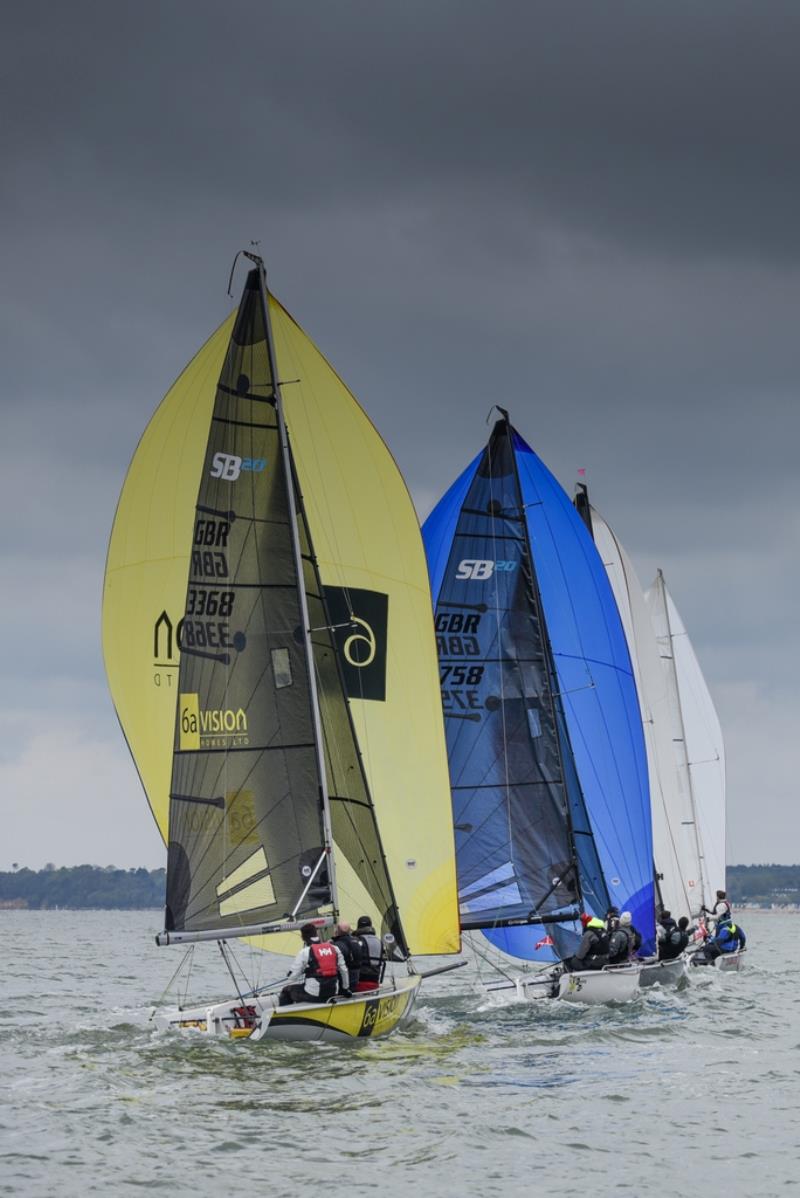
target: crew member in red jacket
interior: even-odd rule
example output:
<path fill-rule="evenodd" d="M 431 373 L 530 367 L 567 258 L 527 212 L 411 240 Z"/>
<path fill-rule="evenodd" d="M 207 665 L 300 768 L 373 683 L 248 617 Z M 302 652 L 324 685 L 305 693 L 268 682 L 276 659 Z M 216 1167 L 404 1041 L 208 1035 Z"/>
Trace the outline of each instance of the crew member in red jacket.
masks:
<path fill-rule="evenodd" d="M 300 929 L 303 947 L 295 958 L 286 985 L 280 993 L 279 1006 L 297 1003 L 325 1002 L 339 993 L 346 997 L 350 996 L 348 985 L 348 972 L 343 955 L 335 944 L 321 941 L 315 924 L 308 923 Z"/>

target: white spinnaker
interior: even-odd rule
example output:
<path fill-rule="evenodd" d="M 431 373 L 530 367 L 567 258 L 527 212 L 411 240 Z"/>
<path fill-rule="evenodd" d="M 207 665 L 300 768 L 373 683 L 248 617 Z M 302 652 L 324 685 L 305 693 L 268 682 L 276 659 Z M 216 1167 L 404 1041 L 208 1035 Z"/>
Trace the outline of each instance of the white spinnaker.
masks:
<path fill-rule="evenodd" d="M 725 765 L 722 731 L 713 702 L 687 632 L 659 569 L 655 582 L 645 595 L 659 644 L 669 688 L 672 693 L 673 715 L 677 728 L 675 746 L 679 769 L 687 778 L 695 814 L 701 857 L 703 902 L 712 907 L 716 889 L 725 889 L 726 850 Z"/>
<path fill-rule="evenodd" d="M 682 914 L 698 915 L 702 902 L 702 879 L 697 838 L 688 775 L 677 770 L 673 741 L 673 721 L 666 673 L 641 585 L 628 555 L 604 519 L 592 508 L 592 529 L 595 542 L 606 569 L 621 618 L 633 666 L 643 723 L 649 775 L 654 856 L 662 902 L 677 917 Z"/>

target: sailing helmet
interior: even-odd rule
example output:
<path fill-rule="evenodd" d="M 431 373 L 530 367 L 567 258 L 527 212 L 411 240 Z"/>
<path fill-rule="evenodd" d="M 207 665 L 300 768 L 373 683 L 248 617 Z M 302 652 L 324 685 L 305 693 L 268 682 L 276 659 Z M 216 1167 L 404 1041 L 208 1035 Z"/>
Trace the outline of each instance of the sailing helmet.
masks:
<path fill-rule="evenodd" d="M 630 911 L 623 911 L 620 916 L 620 924 L 624 926 L 629 926 L 632 922 L 632 917 Z"/>

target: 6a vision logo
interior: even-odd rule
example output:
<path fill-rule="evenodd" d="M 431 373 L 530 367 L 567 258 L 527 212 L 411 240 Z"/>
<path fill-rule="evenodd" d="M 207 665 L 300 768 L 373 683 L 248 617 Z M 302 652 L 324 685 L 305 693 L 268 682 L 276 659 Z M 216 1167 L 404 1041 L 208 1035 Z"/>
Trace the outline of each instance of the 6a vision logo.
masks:
<path fill-rule="evenodd" d="M 179 748 L 183 751 L 198 750 L 202 748 L 223 748 L 248 744 L 248 726 L 246 712 L 241 708 L 235 711 L 231 709 L 201 709 L 199 705 L 199 697 L 197 693 L 184 693 L 179 695 L 179 708 L 180 730 Z"/>
<path fill-rule="evenodd" d="M 231 482 L 237 480 L 243 471 L 249 471 L 255 473 L 260 473 L 265 469 L 266 463 L 265 459 L 242 458 L 234 455 L 219 452 L 214 454 L 212 461 L 211 476 L 222 480 Z"/>

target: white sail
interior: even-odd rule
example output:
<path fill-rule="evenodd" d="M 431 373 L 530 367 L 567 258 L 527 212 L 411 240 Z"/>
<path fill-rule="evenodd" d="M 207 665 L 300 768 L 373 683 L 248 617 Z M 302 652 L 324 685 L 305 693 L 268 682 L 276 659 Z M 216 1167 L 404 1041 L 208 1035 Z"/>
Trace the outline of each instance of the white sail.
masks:
<path fill-rule="evenodd" d="M 721 728 L 713 702 L 686 630 L 659 569 L 654 585 L 645 595 L 660 648 L 671 703 L 675 752 L 679 773 L 688 788 L 691 798 L 701 855 L 702 901 L 712 907 L 716 889 L 725 889 L 725 852 L 726 832 L 724 747 Z"/>
<path fill-rule="evenodd" d="M 702 881 L 698 841 L 687 774 L 677 769 L 673 741 L 673 721 L 667 677 L 641 585 L 627 553 L 601 515 L 592 507 L 591 512 L 593 537 L 607 572 L 617 604 L 631 657 L 643 721 L 650 785 L 654 859 L 663 904 L 677 916 L 686 913 L 697 916 L 702 902 Z"/>

